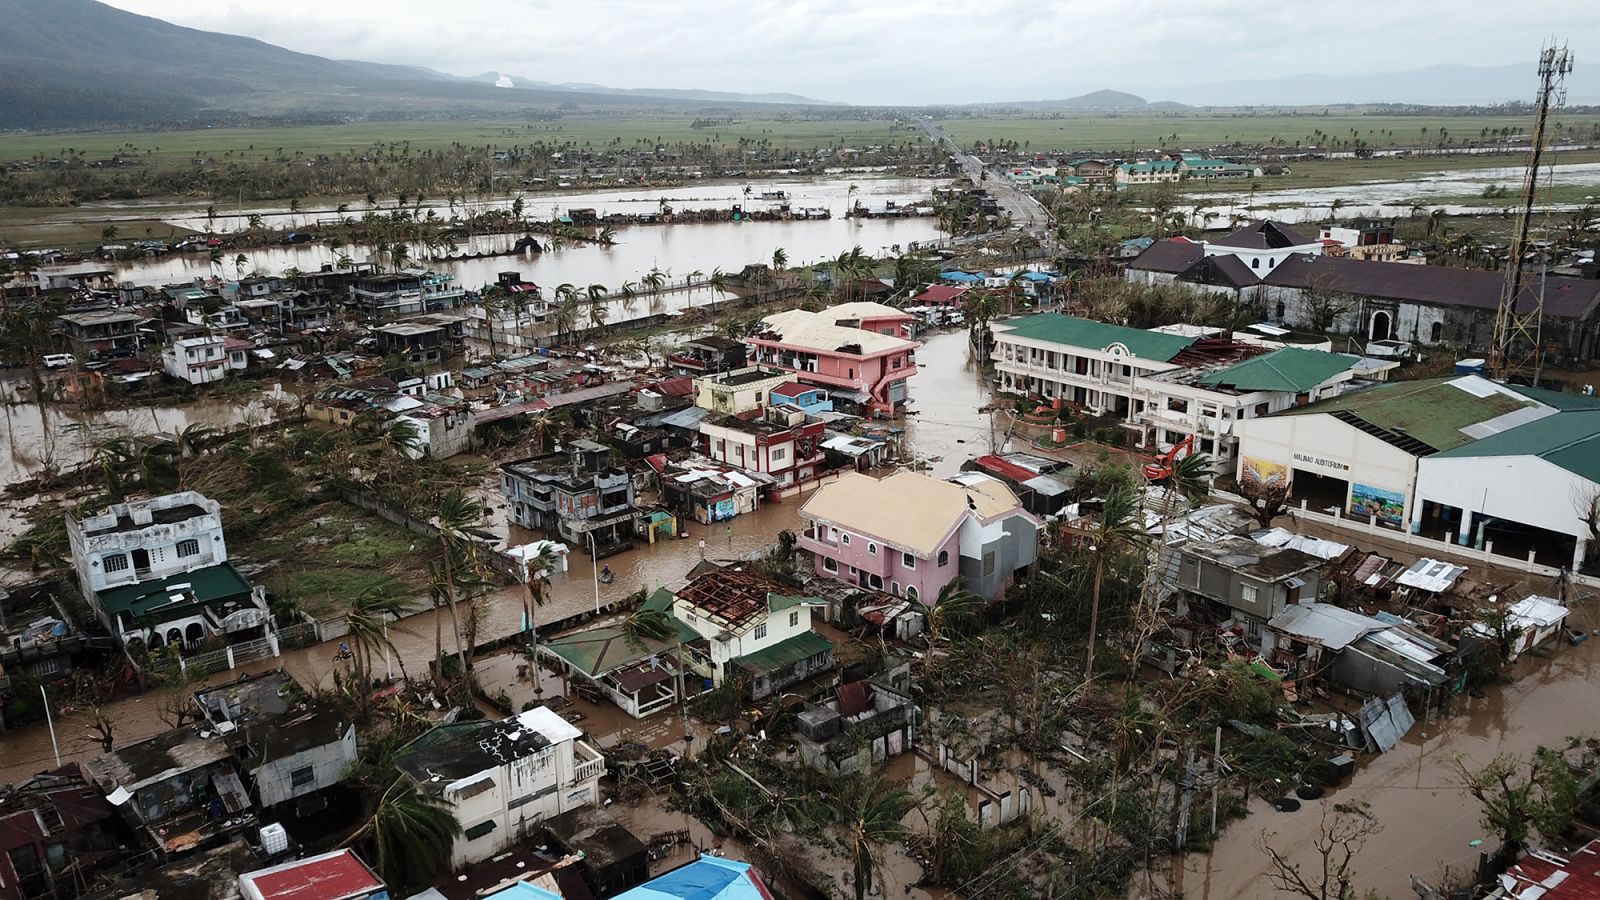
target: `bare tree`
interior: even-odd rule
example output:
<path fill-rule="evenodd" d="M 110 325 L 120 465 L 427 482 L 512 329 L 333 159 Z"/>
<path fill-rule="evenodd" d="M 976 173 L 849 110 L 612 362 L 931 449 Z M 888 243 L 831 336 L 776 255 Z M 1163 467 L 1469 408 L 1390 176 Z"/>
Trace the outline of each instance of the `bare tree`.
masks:
<path fill-rule="evenodd" d="M 1587 530 L 1586 547 L 1584 562 L 1588 563 L 1600 558 L 1600 488 L 1592 487 L 1586 490 L 1575 490 L 1573 498 L 1574 508 Z"/>
<path fill-rule="evenodd" d="M 1240 482 L 1240 495 L 1246 500 L 1255 516 L 1263 528 L 1271 527 L 1272 520 L 1286 511 L 1289 495 L 1289 484 L 1282 480 L 1266 482 L 1247 479 Z"/>
<path fill-rule="evenodd" d="M 1310 857 L 1311 866 L 1295 860 L 1269 843 L 1269 835 L 1264 831 L 1258 839 L 1258 845 L 1269 861 L 1268 879 L 1278 890 L 1313 900 L 1352 900 L 1355 896 L 1353 863 L 1369 838 L 1381 831 L 1382 827 L 1364 802 L 1331 803 L 1324 806 L 1320 827 L 1310 846 L 1315 855 Z"/>
<path fill-rule="evenodd" d="M 108 715 L 102 707 L 95 705 L 88 710 L 90 719 L 85 725 L 85 729 L 88 733 L 80 739 L 84 744 L 98 745 L 103 753 L 109 753 L 114 747 L 114 724 Z"/>

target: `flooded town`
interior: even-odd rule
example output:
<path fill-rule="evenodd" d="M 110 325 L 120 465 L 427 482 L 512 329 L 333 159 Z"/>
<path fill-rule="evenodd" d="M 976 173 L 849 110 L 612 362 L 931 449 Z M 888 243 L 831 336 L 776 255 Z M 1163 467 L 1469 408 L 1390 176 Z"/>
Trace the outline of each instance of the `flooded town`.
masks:
<path fill-rule="evenodd" d="M 15 0 L 24 47 L 1 36 L 0 229 L 0 900 L 671 900 L 1079 898 L 1562 900 L 1600 896 L 1600 542 L 1600 107 L 1566 45 L 1519 30 L 1492 43 L 1519 61 L 1467 82 L 1397 71 L 1381 105 L 1353 78 L 1341 102 L 1260 103 L 1313 77 L 1220 84 L 1206 106 L 1104 89 L 1062 101 L 958 103 L 967 87 L 928 73 L 939 104 L 889 102 L 898 62 L 852 61 L 809 36 L 793 48 L 694 37 L 691 53 L 728 52 L 753 93 L 541 82 L 484 68 L 525 25 L 472 7 L 433 35 L 405 0 L 360 40 L 315 6 L 243 17 L 163 0 Z M 846 82 L 782 69 L 819 96 L 757 91 L 790 51 L 864 73 Z M 656 58 L 661 9 L 616 25 L 656 74 L 717 69 Z M 988 34 L 987 25 L 868 2 L 862 13 L 922 35 L 931 20 Z M 441 45 L 423 69 L 411 51 L 471 27 L 478 59 Z M 299 15 L 329 30 L 278 48 L 275 24 Z M 575 7 L 546 10 L 564 48 Z M 49 79 L 31 62 L 39 46 L 61 56 Z M 403 63 L 376 36 L 407 36 Z"/>

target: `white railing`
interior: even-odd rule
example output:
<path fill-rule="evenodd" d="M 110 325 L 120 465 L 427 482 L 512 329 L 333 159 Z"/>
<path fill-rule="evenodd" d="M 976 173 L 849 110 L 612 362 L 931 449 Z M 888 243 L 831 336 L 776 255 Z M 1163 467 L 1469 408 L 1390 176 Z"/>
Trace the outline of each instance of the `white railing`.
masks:
<path fill-rule="evenodd" d="M 582 741 L 574 741 L 575 762 L 573 772 L 573 780 L 580 783 L 603 775 L 605 771 L 605 759 Z"/>

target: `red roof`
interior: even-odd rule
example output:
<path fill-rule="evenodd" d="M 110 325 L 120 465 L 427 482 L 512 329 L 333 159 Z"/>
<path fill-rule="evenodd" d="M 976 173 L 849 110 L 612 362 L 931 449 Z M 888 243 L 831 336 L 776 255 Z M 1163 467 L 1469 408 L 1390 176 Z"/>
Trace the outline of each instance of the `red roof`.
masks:
<path fill-rule="evenodd" d="M 1510 887 L 1506 895 L 1515 898 L 1539 898 L 1543 900 L 1600 900 L 1600 840 L 1591 842 L 1566 860 L 1552 854 L 1540 853 L 1531 854 L 1512 866 L 1501 879 L 1501 884 Z"/>
<path fill-rule="evenodd" d="M 913 298 L 913 303 L 924 304 L 934 303 L 943 304 L 956 302 L 970 287 L 947 285 L 933 285 Z"/>
<path fill-rule="evenodd" d="M 232 350 L 249 349 L 255 346 L 250 342 L 231 337 L 225 337 L 224 345 L 227 350 Z"/>
<path fill-rule="evenodd" d="M 252 884 L 263 900 L 340 900 L 362 897 L 386 887 L 351 850 L 346 849 L 240 876 L 242 880 Z"/>
<path fill-rule="evenodd" d="M 803 394 L 818 390 L 817 386 L 801 384 L 797 382 L 787 382 L 770 389 L 770 394 L 783 397 L 797 397 Z"/>
<path fill-rule="evenodd" d="M 693 378 L 687 375 L 671 377 L 639 386 L 639 390 L 649 390 L 664 396 L 687 397 L 694 393 Z"/>
<path fill-rule="evenodd" d="M 1038 473 L 1005 460 L 995 455 L 985 455 L 978 457 L 975 461 L 979 466 L 991 472 L 1013 480 L 1017 482 L 1024 482 L 1036 477 Z"/>

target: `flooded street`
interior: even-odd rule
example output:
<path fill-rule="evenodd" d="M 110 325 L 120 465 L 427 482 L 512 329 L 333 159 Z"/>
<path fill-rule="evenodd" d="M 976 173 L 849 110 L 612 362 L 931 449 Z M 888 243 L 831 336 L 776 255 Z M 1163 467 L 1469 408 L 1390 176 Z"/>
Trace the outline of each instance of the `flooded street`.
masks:
<path fill-rule="evenodd" d="M 923 344 L 916 352 L 919 371 L 910 384 L 913 413 L 905 418 L 905 444 L 908 457 L 930 464 L 929 474 L 944 478 L 958 473 L 963 462 L 972 457 L 991 452 L 991 416 L 977 411 L 992 400 L 992 388 L 983 378 L 964 329 L 923 334 L 918 339 Z M 1005 436 L 1002 429 L 993 433 L 996 443 Z"/>
<path fill-rule="evenodd" d="M 1596 641 L 1574 647 L 1560 640 L 1549 649 L 1552 659 L 1525 656 L 1517 665 L 1515 683 L 1488 690 L 1486 698 L 1454 697 L 1454 715 L 1418 725 L 1394 751 L 1368 760 L 1349 785 L 1331 791 L 1322 801 L 1308 802 L 1297 812 L 1283 814 L 1255 801 L 1250 817 L 1229 825 L 1210 854 L 1188 856 L 1174 869 L 1175 887 L 1192 900 L 1287 897 L 1266 884 L 1267 861 L 1256 840 L 1266 830 L 1271 844 L 1305 865 L 1312 865 L 1310 842 L 1318 832 L 1323 804 L 1362 801 L 1384 827 L 1356 859 L 1357 889 L 1395 898 L 1411 896 L 1410 875 L 1433 879 L 1447 866 L 1456 871 L 1475 867 L 1480 850 L 1491 851 L 1498 839 L 1481 825 L 1478 805 L 1457 782 L 1456 758 L 1475 771 L 1500 752 L 1526 756 L 1539 745 L 1564 747 L 1568 737 L 1596 733 L 1593 717 L 1577 711 L 1591 708 L 1600 685 Z"/>
<path fill-rule="evenodd" d="M 1213 211 L 1224 224 L 1235 211 L 1242 214 L 1248 209 L 1271 211 L 1272 218 L 1290 222 L 1318 222 L 1327 218 L 1332 204 L 1340 200 L 1341 216 L 1407 217 L 1415 205 L 1444 210 L 1448 215 L 1480 214 L 1514 205 L 1514 198 L 1508 198 L 1497 204 L 1437 204 L 1432 199 L 1479 195 L 1488 185 L 1516 188 L 1525 176 L 1521 166 L 1474 169 L 1444 170 L 1403 180 L 1382 180 L 1327 187 L 1257 190 L 1252 197 L 1237 186 L 1230 191 L 1229 201 L 1197 208 L 1198 217 Z M 1553 178 L 1555 185 L 1593 186 L 1600 195 L 1600 163 L 1570 163 L 1541 168 L 1541 180 Z M 1552 204 L 1550 210 L 1574 209 L 1573 204 Z M 1206 187 L 1206 194 L 1220 193 L 1220 188 Z"/>

